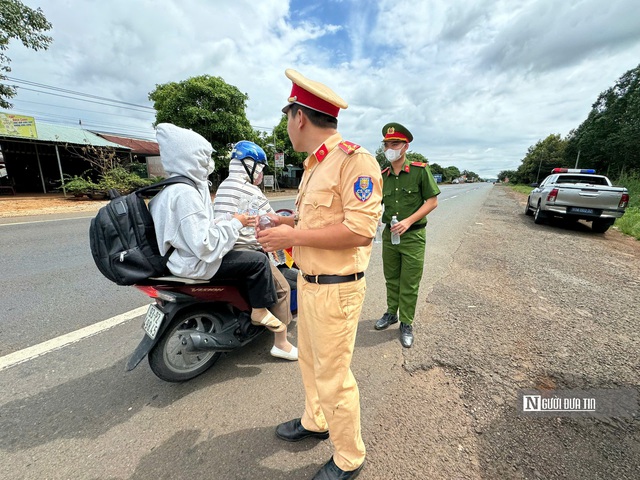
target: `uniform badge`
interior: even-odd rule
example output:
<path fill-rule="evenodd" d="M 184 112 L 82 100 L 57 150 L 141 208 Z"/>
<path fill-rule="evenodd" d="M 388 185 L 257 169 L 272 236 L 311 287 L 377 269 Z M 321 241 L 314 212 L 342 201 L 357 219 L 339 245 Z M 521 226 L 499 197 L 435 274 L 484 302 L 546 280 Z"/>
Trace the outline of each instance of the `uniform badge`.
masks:
<path fill-rule="evenodd" d="M 354 184 L 354 193 L 356 197 L 359 200 L 363 202 L 369 199 L 373 192 L 373 185 L 372 178 L 368 176 L 360 176 Z"/>

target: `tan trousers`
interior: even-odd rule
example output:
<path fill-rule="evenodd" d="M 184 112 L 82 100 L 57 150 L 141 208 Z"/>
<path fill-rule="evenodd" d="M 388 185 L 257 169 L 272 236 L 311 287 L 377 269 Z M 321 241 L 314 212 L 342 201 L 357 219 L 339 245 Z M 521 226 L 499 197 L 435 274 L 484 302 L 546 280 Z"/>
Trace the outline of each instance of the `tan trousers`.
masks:
<path fill-rule="evenodd" d="M 365 447 L 361 436 L 359 391 L 350 367 L 356 337 L 356 333 L 366 289 L 365 279 L 338 284 L 326 284 L 320 285 L 306 282 L 300 274 L 298 278 L 298 339 L 299 361 L 305 392 L 305 411 L 301 421 L 304 428 L 314 431 L 328 431 L 335 450 L 333 458 L 338 467 L 347 471 L 356 469 L 365 461 Z"/>
<path fill-rule="evenodd" d="M 290 304 L 291 289 L 286 279 L 277 267 L 271 264 L 271 269 L 275 285 L 277 298 L 276 304 L 269 308 L 272 314 L 280 320 L 283 324 L 289 325 L 292 320 L 292 316 Z"/>

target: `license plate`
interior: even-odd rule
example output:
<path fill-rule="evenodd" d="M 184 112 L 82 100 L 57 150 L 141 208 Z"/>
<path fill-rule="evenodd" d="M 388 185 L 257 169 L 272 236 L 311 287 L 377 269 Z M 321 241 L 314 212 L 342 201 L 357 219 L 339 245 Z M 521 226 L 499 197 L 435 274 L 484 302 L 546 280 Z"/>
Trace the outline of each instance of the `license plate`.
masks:
<path fill-rule="evenodd" d="M 159 308 L 152 304 L 150 305 L 146 315 L 145 320 L 143 327 L 146 333 L 151 339 L 155 339 L 160 326 L 165 316 L 164 312 L 162 312 Z"/>
<path fill-rule="evenodd" d="M 573 212 L 578 213 L 589 214 L 593 214 L 595 210 L 588 208 L 573 207 L 571 210 Z"/>

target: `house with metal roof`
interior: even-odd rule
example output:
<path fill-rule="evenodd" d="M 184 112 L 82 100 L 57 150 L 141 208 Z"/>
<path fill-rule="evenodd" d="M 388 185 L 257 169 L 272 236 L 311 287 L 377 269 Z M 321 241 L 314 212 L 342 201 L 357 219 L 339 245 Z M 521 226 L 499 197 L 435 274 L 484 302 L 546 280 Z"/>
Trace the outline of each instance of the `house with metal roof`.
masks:
<path fill-rule="evenodd" d="M 83 147 L 107 148 L 115 151 L 118 156 L 131 158 L 131 147 L 113 142 L 80 127 L 73 127 L 37 122 L 32 118 L 0 112 L 0 147 L 4 165 L 3 175 L 0 179 L 0 186 L 10 187 L 14 191 L 20 193 L 42 192 L 46 193 L 57 191 L 66 175 L 81 175 L 92 168 L 87 159 Z M 8 187 L 1 191 L 9 191 Z"/>

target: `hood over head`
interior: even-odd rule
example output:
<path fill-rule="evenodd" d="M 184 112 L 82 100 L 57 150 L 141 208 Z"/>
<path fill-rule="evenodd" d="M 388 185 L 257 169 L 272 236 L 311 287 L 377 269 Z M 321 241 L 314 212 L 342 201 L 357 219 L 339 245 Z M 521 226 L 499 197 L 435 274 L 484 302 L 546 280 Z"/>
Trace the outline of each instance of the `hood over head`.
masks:
<path fill-rule="evenodd" d="M 159 147 L 162 164 L 164 169 L 170 176 L 183 175 L 198 181 L 207 181 L 208 177 L 214 170 L 214 161 L 211 156 L 214 150 L 211 144 L 203 137 L 194 131 L 182 128 L 169 123 L 161 123 L 157 125 L 156 136 Z"/>

